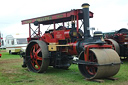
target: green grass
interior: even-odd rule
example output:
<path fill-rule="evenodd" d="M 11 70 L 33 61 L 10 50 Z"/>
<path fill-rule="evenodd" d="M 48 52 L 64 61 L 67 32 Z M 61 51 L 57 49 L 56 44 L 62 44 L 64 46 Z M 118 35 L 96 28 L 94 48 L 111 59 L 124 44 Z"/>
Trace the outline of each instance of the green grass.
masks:
<path fill-rule="evenodd" d="M 1 58 L 4 59 L 13 59 L 20 58 L 20 55 L 14 54 L 16 55 L 12 55 L 6 52 L 3 52 L 1 53 L 3 57 Z"/>
<path fill-rule="evenodd" d="M 6 52 L 2 52 L 2 56 L 0 60 L 0 85 L 100 85 L 98 84 L 105 85 L 127 85 L 128 81 L 128 61 L 124 61 L 124 64 L 122 64 L 120 70 L 118 74 L 113 77 L 120 79 L 115 81 L 109 80 L 105 80 L 104 78 L 105 82 L 104 83 L 100 83 L 88 81 L 84 79 L 84 78 L 80 73 L 78 69 L 78 66 L 73 64 L 69 69 L 70 70 L 55 69 L 51 67 L 49 67 L 46 73 L 36 73 L 30 72 L 26 69 L 28 68 L 23 68 L 21 67 L 22 63 L 22 57 L 21 59 L 19 55 L 11 55 Z"/>

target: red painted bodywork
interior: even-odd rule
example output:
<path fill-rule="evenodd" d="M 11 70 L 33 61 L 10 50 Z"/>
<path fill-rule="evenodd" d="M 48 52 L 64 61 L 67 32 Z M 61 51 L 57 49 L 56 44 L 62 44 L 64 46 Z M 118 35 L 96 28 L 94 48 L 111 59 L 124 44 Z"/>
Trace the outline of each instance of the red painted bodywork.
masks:
<path fill-rule="evenodd" d="M 88 60 L 89 55 L 88 57 L 89 53 L 89 49 L 94 48 L 103 49 L 104 48 L 108 48 L 112 49 L 112 46 L 110 45 L 105 45 L 107 44 L 103 45 L 93 44 L 95 45 L 87 45 L 83 46 L 85 47 L 84 57 L 85 61 L 89 61 Z"/>
<path fill-rule="evenodd" d="M 52 35 L 54 34 L 47 33 L 43 35 L 42 38 L 45 42 L 50 43 L 57 43 L 58 41 L 59 40 L 55 38 L 54 39 Z"/>
<path fill-rule="evenodd" d="M 52 33 L 47 33 L 43 34 L 42 38 L 45 42 L 50 43 L 57 43 L 59 39 L 60 40 L 63 40 L 71 38 L 70 37 L 69 32 L 71 31 L 69 30 L 58 30 L 60 31 L 55 30 L 55 31 L 50 32 Z"/>
<path fill-rule="evenodd" d="M 108 34 L 106 33 L 104 37 L 106 39 L 113 39 L 120 44 L 124 44 L 128 42 L 128 33 L 116 33 L 110 34 L 112 33 Z M 114 38 L 117 37 L 119 38 Z"/>
<path fill-rule="evenodd" d="M 77 41 L 73 43 L 69 43 L 67 44 L 72 45 L 68 50 L 68 54 L 73 55 L 78 55 L 77 51 L 76 46 Z"/>
<path fill-rule="evenodd" d="M 60 31 L 55 31 L 53 32 L 55 40 L 56 39 L 61 40 L 65 40 L 66 39 L 64 35 L 65 30 L 58 30 Z"/>
<path fill-rule="evenodd" d="M 2 55 L 3 54 L 0 54 L 0 58 Z"/>
<path fill-rule="evenodd" d="M 70 29 L 66 29 L 64 30 L 57 30 L 50 33 L 45 33 L 42 37 L 43 40 L 48 43 L 54 43 L 58 44 L 58 41 L 61 40 L 71 39 L 70 34 L 69 36 Z M 66 44 L 71 46 L 67 47 L 64 47 L 60 50 L 63 52 L 65 52 L 70 55 L 77 55 L 78 54 L 76 49 L 76 45 L 77 41 L 76 42 L 70 43 L 70 42 Z M 54 36 L 54 37 L 53 38 L 53 36 Z"/>
<path fill-rule="evenodd" d="M 119 34 L 114 34 L 114 36 L 118 36 L 118 39 L 116 41 L 121 44 L 125 44 L 123 43 L 128 42 L 128 34 L 126 33 L 117 33 Z"/>
<path fill-rule="evenodd" d="M 69 39 L 70 37 L 69 32 L 71 31 L 69 30 L 65 30 L 64 34 L 65 38 Z"/>

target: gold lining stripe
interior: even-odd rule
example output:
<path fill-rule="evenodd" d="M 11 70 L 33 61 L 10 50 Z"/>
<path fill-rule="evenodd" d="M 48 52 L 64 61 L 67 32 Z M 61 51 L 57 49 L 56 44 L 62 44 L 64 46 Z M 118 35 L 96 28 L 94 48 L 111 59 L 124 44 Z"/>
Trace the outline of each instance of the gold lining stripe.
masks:
<path fill-rule="evenodd" d="M 83 5 L 85 6 L 81 6 L 84 8 L 89 8 L 89 5 Z"/>
<path fill-rule="evenodd" d="M 102 34 L 93 34 L 96 35 L 104 35 Z"/>

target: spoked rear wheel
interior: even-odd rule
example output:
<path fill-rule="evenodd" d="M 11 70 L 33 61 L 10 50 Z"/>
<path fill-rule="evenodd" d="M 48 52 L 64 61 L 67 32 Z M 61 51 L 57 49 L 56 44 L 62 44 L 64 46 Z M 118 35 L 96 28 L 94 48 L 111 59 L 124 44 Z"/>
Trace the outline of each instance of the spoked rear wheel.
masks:
<path fill-rule="evenodd" d="M 29 70 L 35 72 L 41 73 L 47 70 L 47 69 L 49 65 L 49 55 L 46 43 L 42 41 L 36 40 L 32 41 L 28 44 L 26 51 L 26 58 L 25 58 L 27 62 L 26 64 Z"/>
<path fill-rule="evenodd" d="M 34 44 L 30 50 L 31 63 L 34 69 L 39 70 L 41 66 L 42 61 L 41 50 L 40 46 L 38 44 Z"/>

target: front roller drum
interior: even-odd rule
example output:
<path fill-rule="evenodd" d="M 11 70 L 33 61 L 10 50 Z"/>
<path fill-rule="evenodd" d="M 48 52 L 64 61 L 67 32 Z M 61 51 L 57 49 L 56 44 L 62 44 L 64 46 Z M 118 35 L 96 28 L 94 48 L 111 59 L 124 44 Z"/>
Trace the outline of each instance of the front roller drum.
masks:
<path fill-rule="evenodd" d="M 31 41 L 28 45 L 26 49 L 26 53 L 25 58 L 26 64 L 29 70 L 34 72 L 41 73 L 45 72 L 47 69 L 49 65 L 50 59 L 49 61 L 49 56 L 47 44 L 45 42 L 37 40 L 32 40 L 34 41 Z"/>
<path fill-rule="evenodd" d="M 90 62 L 94 62 L 98 64 L 99 65 L 91 65 L 79 64 L 78 66 L 81 73 L 86 79 L 91 79 L 104 78 L 111 77 L 117 74 L 120 68 L 120 62 L 121 62 L 119 57 L 117 53 L 112 49 L 91 49 L 89 50 L 89 54 L 88 61 Z M 85 52 L 81 53 L 80 58 L 80 59 L 84 60 L 84 53 Z"/>

